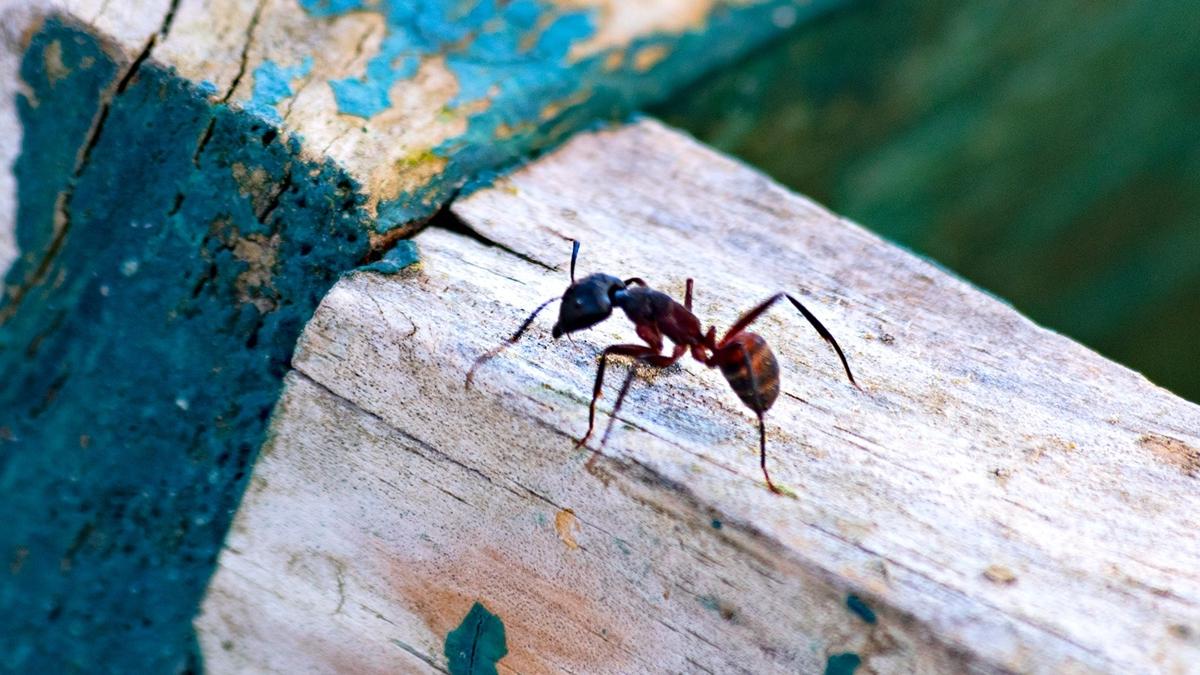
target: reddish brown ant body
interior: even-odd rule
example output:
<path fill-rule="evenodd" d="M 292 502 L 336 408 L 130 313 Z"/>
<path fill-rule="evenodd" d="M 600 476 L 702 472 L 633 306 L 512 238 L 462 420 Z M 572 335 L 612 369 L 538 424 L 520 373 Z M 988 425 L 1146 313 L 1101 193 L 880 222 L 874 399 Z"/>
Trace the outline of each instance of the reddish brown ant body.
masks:
<path fill-rule="evenodd" d="M 602 351 L 594 384 L 587 433 L 577 442 L 577 447 L 585 444 L 594 429 L 596 403 L 601 394 L 608 356 L 627 356 L 656 368 L 669 367 L 690 351 L 693 358 L 711 368 L 719 368 L 741 401 L 758 416 L 760 436 L 760 464 L 768 487 L 775 493 L 781 493 L 771 479 L 766 464 L 766 437 L 764 417 L 780 393 L 779 367 L 775 357 L 763 337 L 745 330 L 777 301 L 786 297 L 836 352 L 851 383 L 858 388 L 842 350 L 830 333 L 809 310 L 790 294 L 777 293 L 748 311 L 718 340 L 714 326 L 703 332 L 699 319 L 692 313 L 693 279 L 687 279 L 684 303 L 680 304 L 665 293 L 652 289 L 640 278 L 622 279 L 599 273 L 575 281 L 575 267 L 580 245 L 577 241 L 573 243 L 570 271 L 572 283 L 560 298 L 552 298 L 540 304 L 505 342 L 479 357 L 468 372 L 465 385 L 470 386 L 476 369 L 507 347 L 518 341 L 539 313 L 553 301 L 562 299 L 559 317 L 551 332 L 554 338 L 588 328 L 608 318 L 615 307 L 623 310 L 646 345 L 634 344 L 611 345 Z M 635 369 L 631 367 L 618 394 L 609 424 L 601 443 L 602 448 L 634 377 Z M 671 354 L 664 354 L 664 336 L 674 344 Z"/>

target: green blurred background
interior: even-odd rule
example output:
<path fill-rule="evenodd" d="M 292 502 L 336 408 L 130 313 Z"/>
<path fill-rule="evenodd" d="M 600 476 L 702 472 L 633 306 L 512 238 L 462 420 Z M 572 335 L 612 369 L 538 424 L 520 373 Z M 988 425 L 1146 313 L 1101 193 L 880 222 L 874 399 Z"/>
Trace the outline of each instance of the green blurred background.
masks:
<path fill-rule="evenodd" d="M 756 165 L 783 183 L 895 241 L 932 258 L 1008 301 L 1039 323 L 1065 333 L 1188 398 L 1200 402 L 1200 0 L 1134 1 L 864 0 L 816 20 L 734 68 L 701 82 L 653 113 L 706 142 Z"/>

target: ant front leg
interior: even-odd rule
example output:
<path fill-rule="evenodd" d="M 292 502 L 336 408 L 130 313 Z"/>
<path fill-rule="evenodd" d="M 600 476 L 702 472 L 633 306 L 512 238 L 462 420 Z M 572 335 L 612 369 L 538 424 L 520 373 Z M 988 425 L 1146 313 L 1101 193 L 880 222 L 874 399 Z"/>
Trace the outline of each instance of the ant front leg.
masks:
<path fill-rule="evenodd" d="M 610 419 L 601 441 L 600 447 L 603 448 L 606 444 L 620 409 L 636 374 L 636 361 L 631 365 L 616 399 Z M 637 360 L 657 368 L 665 368 L 677 362 L 687 351 L 687 345 L 676 345 L 671 355 L 654 354 Z"/>
<path fill-rule="evenodd" d="M 593 394 L 589 408 L 589 425 L 586 433 L 576 444 L 577 448 L 584 445 L 594 430 L 594 426 L 597 401 L 602 391 L 604 376 L 607 365 L 607 360 L 610 355 L 627 356 L 642 359 L 659 355 L 658 351 L 650 347 L 633 344 L 618 344 L 606 348 L 601 354 L 593 389 Z"/>

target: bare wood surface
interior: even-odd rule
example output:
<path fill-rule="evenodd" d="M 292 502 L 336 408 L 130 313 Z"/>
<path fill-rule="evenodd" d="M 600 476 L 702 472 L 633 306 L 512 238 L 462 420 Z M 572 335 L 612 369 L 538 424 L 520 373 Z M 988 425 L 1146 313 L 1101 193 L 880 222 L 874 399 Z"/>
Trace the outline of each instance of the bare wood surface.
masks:
<path fill-rule="evenodd" d="M 870 672 L 1195 672 L 1200 661 L 1200 409 L 1147 382 L 1144 378 L 1026 320 L 1008 306 L 654 121 L 622 129 L 585 135 L 493 187 L 456 203 L 454 213 L 498 247 L 435 228 L 418 236 L 423 263 L 396 276 L 356 273 L 335 286 L 304 333 L 274 425 L 197 624 L 207 664 L 217 671 L 444 669 L 443 640 L 478 600 L 506 625 L 509 655 L 499 663 L 502 672 L 818 672 L 839 655 L 854 654 Z M 687 276 L 696 278 L 696 314 L 721 330 L 752 304 L 779 289 L 796 292 L 839 339 L 866 392 L 848 386 L 834 355 L 788 306 L 776 308 L 754 328 L 772 344 L 783 369 L 783 395 L 767 417 L 773 476 L 796 497 L 768 493 L 758 471 L 753 420 L 718 374 L 691 361 L 636 382 L 608 446 L 592 471 L 572 441 L 583 433 L 596 354 L 604 345 L 635 340 L 619 317 L 570 340 L 551 341 L 552 308 L 524 341 L 480 370 L 474 390 L 461 386 L 471 360 L 506 336 L 540 301 L 563 292 L 572 237 L 583 241 L 579 270 L 638 276 L 680 297 Z M 852 593 L 878 616 L 871 624 L 846 607 Z M 601 407 L 610 406 L 625 366 L 617 365 Z"/>

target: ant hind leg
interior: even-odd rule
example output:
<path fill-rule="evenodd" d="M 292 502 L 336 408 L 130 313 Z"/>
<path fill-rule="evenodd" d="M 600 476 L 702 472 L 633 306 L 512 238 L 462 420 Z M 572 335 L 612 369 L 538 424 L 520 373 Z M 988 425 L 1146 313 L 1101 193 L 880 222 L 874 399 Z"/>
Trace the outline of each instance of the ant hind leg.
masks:
<path fill-rule="evenodd" d="M 783 494 L 781 490 L 774 484 L 769 474 L 767 467 L 766 440 L 766 434 L 764 413 L 760 412 L 757 413 L 760 436 L 760 466 L 764 476 L 768 488 L 775 494 Z"/>
<path fill-rule="evenodd" d="M 798 299 L 787 293 L 780 292 L 770 297 L 741 316 L 738 320 L 725 334 L 717 344 L 723 346 L 746 329 L 773 305 L 778 301 L 785 298 L 801 313 L 823 340 L 827 342 L 835 351 L 851 384 L 861 391 L 863 389 L 855 380 L 843 351 L 833 336 L 828 330 Z"/>

